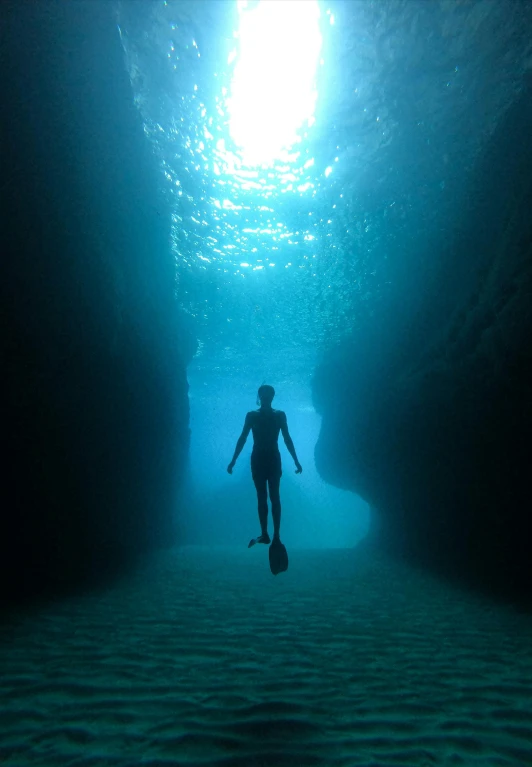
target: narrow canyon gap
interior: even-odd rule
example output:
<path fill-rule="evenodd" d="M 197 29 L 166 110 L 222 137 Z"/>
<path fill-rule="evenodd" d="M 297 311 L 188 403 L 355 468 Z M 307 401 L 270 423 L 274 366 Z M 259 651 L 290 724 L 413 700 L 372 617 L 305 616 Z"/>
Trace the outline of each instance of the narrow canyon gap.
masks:
<path fill-rule="evenodd" d="M 3 140 L 2 144 L 3 264 L 4 497 L 0 535 L 0 698 L 0 762 L 7 767 L 81 765 L 176 767 L 389 767 L 532 766 L 531 533 L 528 468 L 532 406 L 532 149 L 531 4 L 509 1 L 238 0 L 48 0 L 39 3 L 6 1 L 2 7 Z M 250 464 L 251 435 L 230 477 L 226 470 L 238 436 L 263 382 L 276 387 L 274 405 L 285 411 L 304 473 L 298 476 L 282 443 L 282 538 L 289 551 L 289 569 L 272 577 L 266 546 L 246 547 L 259 528 Z"/>

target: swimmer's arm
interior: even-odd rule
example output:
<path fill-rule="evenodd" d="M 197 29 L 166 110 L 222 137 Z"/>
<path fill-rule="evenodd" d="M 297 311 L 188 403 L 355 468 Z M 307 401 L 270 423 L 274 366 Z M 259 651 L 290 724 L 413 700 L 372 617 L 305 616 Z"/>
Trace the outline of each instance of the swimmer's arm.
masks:
<path fill-rule="evenodd" d="M 242 432 L 237 441 L 233 457 L 227 469 L 228 473 L 232 474 L 232 470 L 235 464 L 237 459 L 243 448 L 246 442 L 248 436 L 251 429 L 251 420 L 250 413 L 248 413 L 245 419 L 245 423 Z"/>
<path fill-rule="evenodd" d="M 288 428 L 286 415 L 283 411 L 281 414 L 281 430 L 285 444 L 295 463 L 296 467 L 296 473 L 302 473 L 302 468 L 298 460 L 295 448 L 291 437 Z"/>

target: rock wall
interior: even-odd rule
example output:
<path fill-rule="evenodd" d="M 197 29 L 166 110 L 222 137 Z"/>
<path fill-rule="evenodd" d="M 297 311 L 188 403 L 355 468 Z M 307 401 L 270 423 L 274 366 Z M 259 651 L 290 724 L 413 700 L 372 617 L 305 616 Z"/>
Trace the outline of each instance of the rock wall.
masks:
<path fill-rule="evenodd" d="M 532 432 L 532 148 L 532 103 L 530 83 L 499 127 L 475 172 L 460 221 L 448 223 L 452 234 L 425 254 L 425 261 L 437 265 L 417 295 L 415 311 L 409 311 L 408 276 L 404 276 L 401 294 L 379 320 L 326 356 L 314 379 L 314 400 L 324 422 L 315 455 L 319 471 L 326 480 L 359 493 L 373 508 L 372 539 L 415 561 L 478 584 L 492 591 L 532 596 L 532 577 L 529 457 Z M 408 264 L 414 281 L 420 272 Z"/>
<path fill-rule="evenodd" d="M 137 113 L 124 63 L 113 3 L 97 0 L 70 2 L 20 3 L 3 3 L 1 67 L 3 75 L 3 272 L 1 284 L 4 403 L 4 452 L 0 548 L 1 597 L 12 600 L 70 587 L 103 576 L 148 547 L 173 540 L 179 488 L 188 451 L 188 400 L 183 349 L 191 347 L 181 334 L 175 299 L 175 270 L 169 244 L 170 214 L 161 195 L 161 177 Z"/>

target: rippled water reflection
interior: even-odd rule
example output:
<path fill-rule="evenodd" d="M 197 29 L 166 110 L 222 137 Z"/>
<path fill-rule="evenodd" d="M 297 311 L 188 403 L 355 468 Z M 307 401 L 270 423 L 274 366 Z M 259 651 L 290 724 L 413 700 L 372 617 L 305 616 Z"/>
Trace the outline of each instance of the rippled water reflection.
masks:
<path fill-rule="evenodd" d="M 422 260 L 446 257 L 433 248 L 448 236 L 465 198 L 471 168 L 504 111 L 518 91 L 532 55 L 529 34 L 532 5 L 511 0 L 436 1 L 394 0 L 320 3 L 321 52 L 315 80 L 317 95 L 315 114 L 300 127 L 300 140 L 279 160 L 260 167 L 245 164 L 232 134 L 228 101 L 239 58 L 239 10 L 235 2 L 170 2 L 163 3 L 125 2 L 119 8 L 119 22 L 135 95 L 149 137 L 158 152 L 172 205 L 172 239 L 176 260 L 179 298 L 201 341 L 202 354 L 233 358 L 241 354 L 296 353 L 311 361 L 317 351 L 379 312 L 397 287 L 397 277 L 404 269 L 415 272 Z M 270 42 L 271 59 L 265 63 L 266 70 L 274 71 L 287 36 Z"/>

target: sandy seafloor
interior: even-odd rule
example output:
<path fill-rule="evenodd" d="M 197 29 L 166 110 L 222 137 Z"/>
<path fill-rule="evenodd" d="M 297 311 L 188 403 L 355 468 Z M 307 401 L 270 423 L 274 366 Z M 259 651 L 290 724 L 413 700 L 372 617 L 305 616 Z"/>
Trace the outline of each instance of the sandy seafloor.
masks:
<path fill-rule="evenodd" d="M 532 617 L 442 583 L 415 570 L 355 551 L 292 552 L 289 572 L 273 578 L 268 569 L 266 546 L 249 550 L 184 549 L 164 553 L 107 591 L 62 601 L 13 619 L 1 631 L 0 765 L 7 767 L 79 765 L 154 765 L 229 767 L 355 767 L 403 767 L 457 765 L 524 767 L 532 764 Z"/>

